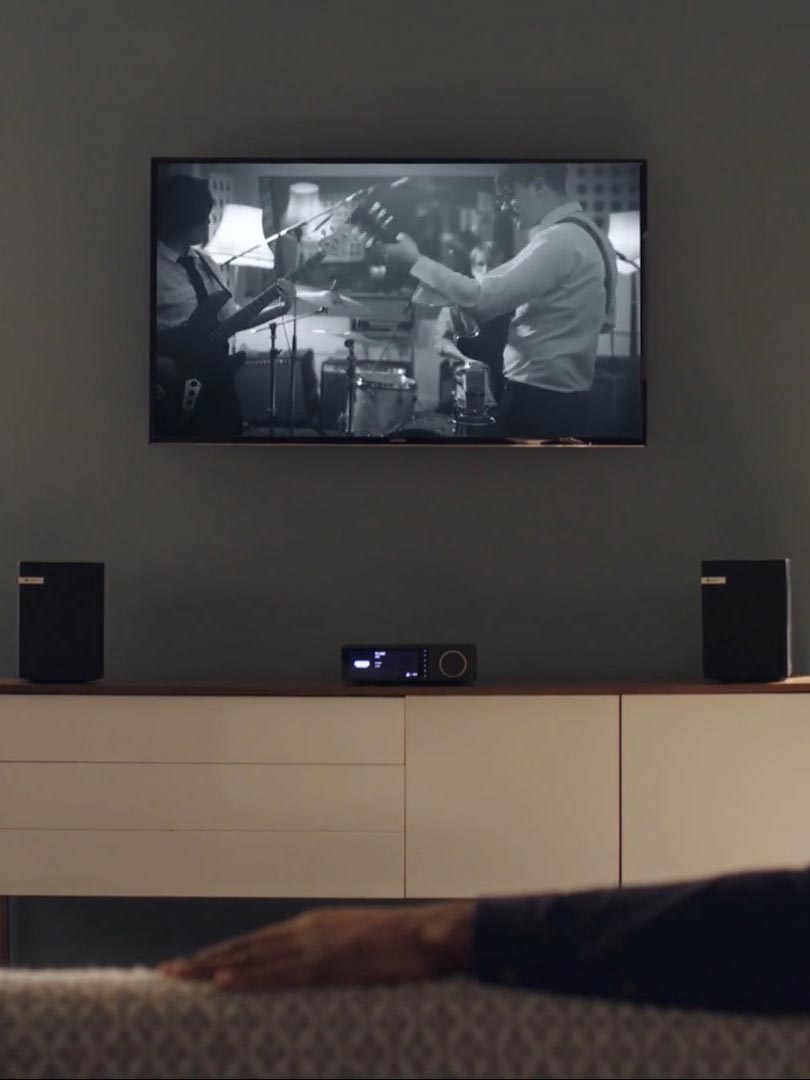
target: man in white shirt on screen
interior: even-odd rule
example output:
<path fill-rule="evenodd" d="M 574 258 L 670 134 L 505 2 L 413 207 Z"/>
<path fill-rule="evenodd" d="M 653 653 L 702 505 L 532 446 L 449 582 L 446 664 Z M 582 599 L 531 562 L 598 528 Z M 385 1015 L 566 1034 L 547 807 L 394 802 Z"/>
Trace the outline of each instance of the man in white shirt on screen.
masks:
<path fill-rule="evenodd" d="M 409 266 L 411 274 L 423 284 L 413 299 L 457 304 L 483 322 L 514 309 L 504 356 L 504 388 L 497 414 L 499 434 L 505 437 L 538 439 L 581 438 L 587 435 L 588 401 L 593 382 L 599 334 L 611 328 L 615 318 L 616 259 L 608 239 L 566 191 L 567 165 L 559 163 L 514 163 L 500 170 L 496 182 L 504 204 L 530 238 L 519 254 L 477 280 L 458 273 L 422 255 L 413 240 L 401 233 L 396 244 L 387 245 L 388 258 Z"/>

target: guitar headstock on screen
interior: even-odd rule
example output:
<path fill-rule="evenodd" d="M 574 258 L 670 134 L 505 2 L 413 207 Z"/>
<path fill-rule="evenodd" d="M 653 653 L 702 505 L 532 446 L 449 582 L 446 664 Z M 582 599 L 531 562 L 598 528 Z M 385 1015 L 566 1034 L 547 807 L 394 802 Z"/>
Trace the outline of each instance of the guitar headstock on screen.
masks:
<path fill-rule="evenodd" d="M 348 221 L 372 240 L 382 243 L 395 243 L 398 233 L 402 230 L 398 227 L 393 214 L 377 198 L 369 198 L 364 200 L 354 208 L 349 216 Z"/>

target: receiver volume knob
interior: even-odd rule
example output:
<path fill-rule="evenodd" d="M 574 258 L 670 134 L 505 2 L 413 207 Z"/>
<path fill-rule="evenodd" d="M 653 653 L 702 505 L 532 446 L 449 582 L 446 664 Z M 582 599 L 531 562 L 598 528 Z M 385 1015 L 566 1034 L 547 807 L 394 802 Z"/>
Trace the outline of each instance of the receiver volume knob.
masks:
<path fill-rule="evenodd" d="M 466 673 L 468 666 L 468 662 L 464 653 L 456 649 L 449 649 L 440 654 L 438 661 L 438 666 L 439 670 L 444 677 L 450 679 L 457 679 L 461 677 Z"/>

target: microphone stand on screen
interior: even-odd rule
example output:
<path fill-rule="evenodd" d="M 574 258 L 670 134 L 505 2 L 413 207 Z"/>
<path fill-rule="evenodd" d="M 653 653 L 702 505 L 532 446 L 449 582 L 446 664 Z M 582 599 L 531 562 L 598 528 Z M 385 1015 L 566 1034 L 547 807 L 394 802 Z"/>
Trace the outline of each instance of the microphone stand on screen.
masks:
<path fill-rule="evenodd" d="M 263 245 L 269 246 L 292 233 L 300 241 L 303 229 L 319 218 L 317 229 L 321 227 L 333 217 L 337 208 L 356 199 L 368 198 L 381 188 L 398 188 L 408 183 L 410 178 L 406 176 L 392 181 L 371 185 L 353 192 L 325 210 L 320 210 L 309 218 L 288 226 L 264 238 L 258 243 L 228 259 L 223 265 L 227 265 L 243 257 Z M 292 324 L 289 358 L 290 366 L 287 394 L 287 428 L 290 439 L 294 436 L 295 411 L 295 381 L 297 358 L 297 303 L 294 297 L 292 307 L 292 319 L 284 321 Z M 269 437 L 274 435 L 278 417 L 275 406 L 276 380 L 276 326 L 274 321 L 269 324 L 271 339 L 269 358 L 270 378 L 270 404 L 268 412 Z M 352 386 L 349 390 L 349 410 L 347 434 L 351 434 Z M 353 351 L 350 347 L 350 370 L 354 367 Z"/>

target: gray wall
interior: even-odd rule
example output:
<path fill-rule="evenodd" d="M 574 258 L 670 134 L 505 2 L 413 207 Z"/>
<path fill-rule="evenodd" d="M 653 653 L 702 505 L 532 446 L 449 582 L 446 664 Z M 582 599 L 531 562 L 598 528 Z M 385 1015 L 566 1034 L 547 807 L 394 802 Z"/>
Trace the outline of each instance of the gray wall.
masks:
<path fill-rule="evenodd" d="M 807 326 L 808 33 L 810 4 L 592 3 L 323 2 L 19 2 L 3 3 L 0 64 L 3 135 L 2 202 L 4 371 L 0 401 L 0 674 L 15 674 L 15 564 L 18 559 L 104 559 L 108 565 L 108 675 L 120 679 L 334 679 L 340 643 L 354 639 L 469 639 L 479 643 L 483 681 L 691 678 L 700 675 L 699 559 L 793 556 L 798 669 L 806 668 L 809 640 Z M 650 162 L 647 347 L 650 387 L 648 449 L 577 451 L 151 446 L 147 445 L 148 175 L 150 155 L 648 156 Z"/>

